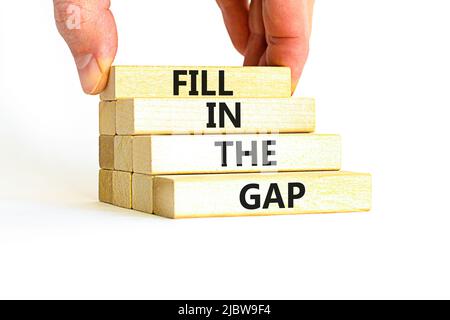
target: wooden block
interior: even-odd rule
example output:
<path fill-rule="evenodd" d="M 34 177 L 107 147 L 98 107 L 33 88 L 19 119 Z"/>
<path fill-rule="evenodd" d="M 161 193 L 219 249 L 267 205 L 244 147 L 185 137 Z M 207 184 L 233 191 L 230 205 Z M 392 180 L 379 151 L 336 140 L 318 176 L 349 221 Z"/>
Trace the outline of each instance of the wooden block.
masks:
<path fill-rule="evenodd" d="M 166 99 L 143 99 L 117 100 L 117 135 L 169 134 L 200 134 L 245 133 L 286 133 L 313 132 L 315 128 L 315 99 L 307 98 L 250 99 L 206 99 L 202 98 L 194 99 L 179 99 L 170 98 Z"/>
<path fill-rule="evenodd" d="M 109 170 L 103 170 L 103 169 L 99 171 L 99 201 L 111 204 L 125 208 L 131 209 L 132 205 L 132 177 L 131 173 Z"/>
<path fill-rule="evenodd" d="M 100 168 L 105 169 L 113 170 L 114 168 L 114 161 L 115 157 L 114 150 L 114 136 L 100 136 L 99 139 L 99 162 Z"/>
<path fill-rule="evenodd" d="M 133 136 L 100 136 L 99 141 L 99 156 L 100 168 L 105 169 L 132 172 L 133 161 L 132 158 L 132 145 Z"/>
<path fill-rule="evenodd" d="M 133 172 L 145 174 L 178 174 L 201 173 L 250 172 L 275 171 L 340 170 L 341 143 L 339 135 L 291 134 L 268 135 L 264 134 L 250 134 L 248 135 L 195 135 L 187 136 L 183 135 L 161 136 L 134 136 L 133 141 Z"/>
<path fill-rule="evenodd" d="M 217 217 L 225 216 L 270 215 L 312 213 L 326 213 L 368 211 L 371 207 L 371 176 L 367 174 L 344 172 L 296 172 L 292 173 L 247 174 L 201 175 L 159 176 L 154 178 L 154 210 L 155 214 L 170 218 Z"/>
<path fill-rule="evenodd" d="M 132 179 L 132 209 L 152 214 L 153 212 L 153 176 L 140 174 L 133 174 Z"/>
<path fill-rule="evenodd" d="M 290 69 L 285 67 L 179 67 L 173 66 L 161 67 L 139 66 L 113 66 L 110 72 L 108 84 L 101 96 L 101 100 L 112 100 L 136 98 L 203 97 L 233 96 L 243 98 L 278 98 L 291 96 L 291 76 Z"/>
<path fill-rule="evenodd" d="M 100 135 L 116 135 L 116 102 L 108 102 L 102 101 L 99 105 L 99 121 Z"/>
<path fill-rule="evenodd" d="M 113 202 L 113 171 L 109 170 L 100 170 L 99 173 L 99 200 L 102 202 L 112 204 Z"/>
<path fill-rule="evenodd" d="M 114 166 L 115 170 L 131 172 L 133 171 L 133 154 L 132 150 L 133 144 L 133 137 L 129 136 L 115 136 L 114 143 L 114 156 L 115 154 Z"/>
<path fill-rule="evenodd" d="M 113 171 L 113 203 L 114 205 L 130 209 L 132 206 L 132 178 L 131 173 L 118 171 Z"/>

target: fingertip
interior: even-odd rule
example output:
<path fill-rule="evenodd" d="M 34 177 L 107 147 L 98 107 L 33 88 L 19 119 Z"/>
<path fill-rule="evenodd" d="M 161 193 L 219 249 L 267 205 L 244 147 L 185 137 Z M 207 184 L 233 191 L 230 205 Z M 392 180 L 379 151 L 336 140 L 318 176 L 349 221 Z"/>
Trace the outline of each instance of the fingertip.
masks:
<path fill-rule="evenodd" d="M 269 45 L 266 52 L 266 59 L 267 65 L 276 66 L 283 66 L 291 68 L 291 86 L 292 92 L 294 92 L 304 69 L 309 53 L 309 48 L 308 39 L 298 38 L 288 38 L 268 37 L 269 41 Z"/>
<path fill-rule="evenodd" d="M 306 60 L 304 60 L 300 62 L 301 63 L 293 66 L 291 66 L 291 93 L 294 94 L 298 85 L 303 72 L 304 67 Z"/>
<path fill-rule="evenodd" d="M 107 84 L 110 66 L 112 64 L 98 59 L 92 54 L 86 54 L 75 58 L 76 63 L 81 84 L 83 90 L 86 94 L 95 95 L 101 93 L 105 88 Z"/>
<path fill-rule="evenodd" d="M 293 78 L 291 84 L 291 96 L 295 93 L 299 80 L 298 78 L 294 79 L 296 78 Z"/>
<path fill-rule="evenodd" d="M 300 80 L 303 73 L 304 67 L 306 63 L 307 57 L 308 56 L 303 56 L 298 59 L 298 60 L 294 62 L 289 64 L 291 71 L 291 90 L 293 95 L 295 92 Z"/>
<path fill-rule="evenodd" d="M 245 54 L 247 46 L 247 40 L 240 42 L 233 42 L 233 45 L 236 50 L 243 56 L 245 56 Z"/>

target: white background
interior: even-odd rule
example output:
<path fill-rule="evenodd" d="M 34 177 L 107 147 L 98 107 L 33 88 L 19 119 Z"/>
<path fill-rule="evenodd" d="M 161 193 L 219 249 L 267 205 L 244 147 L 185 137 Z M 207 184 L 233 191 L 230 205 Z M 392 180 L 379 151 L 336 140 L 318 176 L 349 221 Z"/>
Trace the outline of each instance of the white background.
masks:
<path fill-rule="evenodd" d="M 344 145 L 344 169 L 372 172 L 374 209 L 368 214 L 310 215 L 274 217 L 211 219 L 173 221 L 120 209 L 97 203 L 97 181 L 98 97 L 83 96 L 70 53 L 54 27 L 52 1 L 23 1 L 1 1 L 0 9 L 0 298 L 374 298 L 450 298 L 450 227 L 449 180 L 450 36 L 449 2 L 442 0 L 317 1 L 310 58 L 296 95 L 317 97 L 318 132 L 342 134 Z M 232 48 L 214 0 L 129 1 L 112 0 L 121 43 L 116 64 L 187 65 L 239 65 L 242 59 Z"/>

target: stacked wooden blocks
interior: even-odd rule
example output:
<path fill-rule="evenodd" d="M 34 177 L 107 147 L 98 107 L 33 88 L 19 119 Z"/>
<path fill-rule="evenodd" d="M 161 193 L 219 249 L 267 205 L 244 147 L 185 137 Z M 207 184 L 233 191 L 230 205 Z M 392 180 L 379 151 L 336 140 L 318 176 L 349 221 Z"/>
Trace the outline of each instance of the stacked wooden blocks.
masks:
<path fill-rule="evenodd" d="M 346 212 L 370 210 L 371 204 L 371 178 L 369 174 L 338 171 L 341 167 L 341 142 L 339 136 L 314 134 L 315 124 L 315 104 L 313 99 L 291 97 L 291 80 L 289 67 L 133 67 L 117 66 L 112 68 L 107 88 L 100 98 L 100 160 L 99 195 L 100 201 L 122 207 L 173 218 Z"/>

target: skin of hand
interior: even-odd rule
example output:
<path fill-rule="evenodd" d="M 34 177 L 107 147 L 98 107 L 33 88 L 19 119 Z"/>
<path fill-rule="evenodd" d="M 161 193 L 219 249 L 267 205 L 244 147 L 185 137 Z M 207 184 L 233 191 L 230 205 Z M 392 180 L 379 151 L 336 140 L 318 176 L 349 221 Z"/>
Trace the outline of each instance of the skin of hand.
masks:
<path fill-rule="evenodd" d="M 308 55 L 314 0 L 252 0 L 249 4 L 249 0 L 216 0 L 223 14 L 224 21 L 233 44 L 238 51 L 245 56 L 244 65 L 269 66 L 287 66 L 291 68 L 292 74 L 292 91 L 294 91 L 302 72 Z M 110 0 L 54 0 L 55 19 L 58 30 L 67 43 L 74 57 L 83 90 L 88 94 L 97 94 L 103 91 L 107 83 L 109 71 L 117 52 L 118 42 L 117 30 L 114 18 L 110 10 Z"/>

